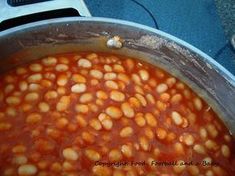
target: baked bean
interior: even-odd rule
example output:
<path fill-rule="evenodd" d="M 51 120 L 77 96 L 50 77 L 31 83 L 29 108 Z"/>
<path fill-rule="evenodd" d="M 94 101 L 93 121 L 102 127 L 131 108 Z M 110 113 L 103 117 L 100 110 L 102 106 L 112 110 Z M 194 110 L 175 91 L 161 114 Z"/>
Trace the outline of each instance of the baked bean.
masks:
<path fill-rule="evenodd" d="M 40 90 L 42 87 L 41 85 L 35 83 L 31 83 L 30 85 L 29 83 L 28 90 L 31 91 L 35 91 L 35 92 Z"/>
<path fill-rule="evenodd" d="M 90 68 L 92 65 L 90 61 L 86 59 L 81 58 L 81 59 L 78 60 L 78 66 L 86 68 Z"/>
<path fill-rule="evenodd" d="M 58 97 L 58 93 L 55 91 L 49 91 L 47 92 L 46 92 L 44 97 L 46 98 L 44 99 L 51 100 L 49 99 L 54 99 Z"/>
<path fill-rule="evenodd" d="M 139 101 L 142 105 L 143 106 L 147 106 L 147 102 L 145 98 L 140 94 L 135 94 L 135 96 Z"/>
<path fill-rule="evenodd" d="M 85 103 L 90 102 L 93 98 L 92 94 L 90 93 L 85 93 L 81 95 L 79 100 L 80 100 L 81 103 Z"/>
<path fill-rule="evenodd" d="M 12 117 L 17 115 L 16 109 L 11 107 L 9 107 L 6 109 L 6 113 L 8 116 L 12 116 Z"/>
<path fill-rule="evenodd" d="M 137 125 L 141 127 L 145 126 L 146 122 L 144 117 L 142 113 L 138 113 L 135 118 L 135 121 Z"/>
<path fill-rule="evenodd" d="M 157 121 L 155 117 L 150 113 L 146 113 L 145 116 L 146 121 L 148 125 L 152 127 L 156 127 L 157 125 Z"/>
<path fill-rule="evenodd" d="M 39 99 L 39 97 L 38 93 L 34 92 L 32 92 L 27 94 L 26 93 L 25 100 L 25 101 L 30 102 L 31 102 L 35 101 Z"/>
<path fill-rule="evenodd" d="M 113 54 L 81 52 L 76 54 L 71 53 L 52 56 L 37 60 L 5 72 L 0 75 L 0 175 L 8 176 L 13 175 L 36 175 L 40 176 L 59 175 L 77 176 L 82 175 L 107 176 L 131 176 L 144 175 L 148 176 L 185 175 L 201 175 L 212 176 L 235 175 L 233 169 L 234 161 L 234 140 L 228 130 L 210 106 L 184 83 L 161 69 L 139 60 Z M 177 164 L 164 167 L 154 166 L 153 163 L 161 161 L 177 162 Z M 212 162 L 219 163 L 217 167 Z M 191 162 L 200 164 L 186 164 Z"/>
<path fill-rule="evenodd" d="M 166 84 L 170 87 L 171 87 L 176 83 L 176 79 L 172 77 L 166 79 Z"/>
<path fill-rule="evenodd" d="M 212 138 L 213 138 L 217 137 L 218 133 L 218 132 L 214 125 L 212 124 L 208 124 L 207 127 L 206 127 L 209 134 Z"/>
<path fill-rule="evenodd" d="M 6 103 L 9 105 L 15 106 L 20 104 L 20 98 L 15 96 L 11 96 L 6 98 Z"/>
<path fill-rule="evenodd" d="M 26 147 L 24 145 L 18 144 L 20 145 L 17 145 L 12 148 L 12 152 L 15 153 L 24 153 L 26 151 Z"/>
<path fill-rule="evenodd" d="M 222 145 L 221 150 L 223 156 L 227 158 L 230 156 L 230 150 L 228 146 L 226 145 Z"/>
<path fill-rule="evenodd" d="M 107 119 L 102 120 L 101 123 L 104 128 L 104 129 L 108 130 L 111 130 L 113 126 L 113 124 L 112 120 L 107 118 Z"/>
<path fill-rule="evenodd" d="M 56 109 L 59 111 L 64 111 L 69 107 L 70 101 L 70 97 L 68 96 L 62 96 L 56 106 Z"/>
<path fill-rule="evenodd" d="M 133 150 L 131 146 L 129 145 L 123 145 L 122 144 L 121 151 L 125 157 L 129 158 L 133 156 Z"/>
<path fill-rule="evenodd" d="M 113 80 L 117 78 L 117 74 L 115 73 L 108 73 L 104 74 L 104 79 L 107 80 Z"/>
<path fill-rule="evenodd" d="M 202 109 L 202 103 L 200 99 L 196 97 L 196 98 L 193 99 L 193 102 L 195 107 L 198 111 Z"/>
<path fill-rule="evenodd" d="M 144 151 L 148 151 L 150 147 L 149 142 L 145 137 L 140 137 L 139 142 L 141 147 Z"/>
<path fill-rule="evenodd" d="M 184 143 L 184 144 L 189 146 L 193 145 L 195 140 L 193 136 L 191 134 L 185 133 L 181 136 L 180 136 L 179 140 Z"/>
<path fill-rule="evenodd" d="M 67 75 L 63 74 L 62 74 L 58 76 L 57 80 L 57 84 L 60 86 L 65 86 L 67 84 L 68 80 Z"/>
<path fill-rule="evenodd" d="M 111 80 L 109 80 L 105 82 L 105 84 L 108 88 L 113 89 L 118 89 L 118 84 L 115 82 Z"/>
<path fill-rule="evenodd" d="M 140 70 L 139 72 L 140 76 L 143 81 L 147 81 L 149 78 L 149 73 L 145 70 Z"/>
<path fill-rule="evenodd" d="M 204 146 L 200 145 L 201 144 L 196 144 L 196 146 L 195 144 L 193 148 L 194 150 L 194 151 L 200 154 L 206 154 L 206 150 L 205 150 Z"/>
<path fill-rule="evenodd" d="M 38 72 L 42 71 L 43 67 L 39 64 L 31 64 L 29 67 L 30 70 L 34 72 Z"/>
<path fill-rule="evenodd" d="M 124 101 L 125 97 L 125 96 L 122 92 L 114 90 L 112 92 L 111 90 L 110 97 L 111 99 L 115 101 L 120 102 Z"/>
<path fill-rule="evenodd" d="M 111 176 L 111 172 L 112 173 L 110 168 L 101 166 L 93 166 L 92 171 L 93 174 L 97 176 Z"/>
<path fill-rule="evenodd" d="M 75 93 L 81 93 L 85 91 L 86 91 L 86 85 L 82 83 L 78 84 L 76 84 L 71 87 L 71 91 Z"/>
<path fill-rule="evenodd" d="M 133 134 L 133 129 L 130 127 L 124 127 L 120 132 L 120 136 L 123 137 L 131 137 Z"/>
<path fill-rule="evenodd" d="M 206 148 L 210 150 L 217 150 L 218 149 L 218 145 L 217 145 L 215 141 L 214 143 L 214 141 L 209 139 L 209 141 L 208 139 L 205 143 Z"/>
<path fill-rule="evenodd" d="M 65 148 L 62 153 L 63 153 L 63 155 L 65 159 L 74 161 L 78 160 L 79 156 L 77 152 L 78 151 L 76 151 L 72 148 Z"/>
<path fill-rule="evenodd" d="M 94 78 L 101 79 L 103 77 L 103 73 L 101 71 L 97 70 L 91 70 L 90 73 L 90 75 L 94 77 Z"/>
<path fill-rule="evenodd" d="M 126 117 L 130 118 L 134 117 L 135 113 L 134 110 L 130 105 L 130 104 L 125 102 L 125 103 L 122 104 L 121 107 L 123 113 Z"/>
<path fill-rule="evenodd" d="M 55 66 L 55 70 L 59 72 L 63 72 L 68 70 L 68 66 L 64 64 L 58 64 Z"/>
<path fill-rule="evenodd" d="M 35 165 L 31 164 L 24 164 L 26 165 L 21 165 L 18 169 L 18 174 L 21 175 L 32 175 L 36 174 L 38 169 L 37 168 Z"/>
<path fill-rule="evenodd" d="M 18 75 L 22 75 L 27 73 L 27 69 L 23 67 L 18 67 L 16 68 L 16 72 Z"/>
<path fill-rule="evenodd" d="M 59 162 L 55 162 L 51 165 L 50 170 L 53 172 L 59 173 L 62 169 L 62 166 Z M 47 174 L 46 173 L 46 175 L 47 175 Z"/>
<path fill-rule="evenodd" d="M 168 88 L 166 84 L 162 83 L 163 84 L 159 84 L 156 88 L 157 93 L 161 94 L 161 93 L 165 92 Z"/>
<path fill-rule="evenodd" d="M 54 57 L 49 57 L 42 59 L 42 63 L 46 66 L 53 66 L 57 63 L 57 59 Z"/>
<path fill-rule="evenodd" d="M 185 170 L 186 166 L 181 163 L 184 163 L 184 161 L 180 160 L 178 161 L 177 162 L 177 166 L 176 164 L 173 168 L 174 172 L 178 174 L 183 172 Z"/>
<path fill-rule="evenodd" d="M 28 115 L 26 119 L 26 123 L 33 124 L 40 122 L 42 120 L 42 116 L 40 114 L 34 113 L 32 113 Z"/>
<path fill-rule="evenodd" d="M 116 161 L 120 161 L 122 159 L 122 155 L 120 151 L 116 149 L 112 149 L 109 153 L 108 157 L 109 155 L 109 159 L 111 162 Z"/>
<path fill-rule="evenodd" d="M 183 122 L 183 120 L 181 116 L 178 112 L 174 111 L 173 111 L 171 115 L 173 122 L 177 125 L 181 125 Z"/>
<path fill-rule="evenodd" d="M 177 141 L 174 145 L 175 153 L 176 151 L 177 155 L 185 155 L 185 153 L 184 148 L 182 144 L 178 142 Z"/>
<path fill-rule="evenodd" d="M 193 176 L 198 176 L 200 172 L 198 168 L 199 167 L 192 165 L 194 166 L 189 166 L 188 169 L 189 173 Z"/>
<path fill-rule="evenodd" d="M 108 96 L 104 91 L 100 90 L 96 92 L 96 96 L 101 99 L 105 99 L 104 100 L 108 98 Z"/>
<path fill-rule="evenodd" d="M 50 106 L 45 102 L 40 102 L 38 106 L 41 112 L 48 112 L 50 110 Z"/>
<path fill-rule="evenodd" d="M 118 64 L 114 64 L 113 66 L 113 70 L 117 72 L 125 72 L 125 70 L 123 66 Z"/>
<path fill-rule="evenodd" d="M 7 94 L 11 92 L 15 89 L 15 86 L 13 84 L 9 84 L 5 87 L 4 92 Z"/>
<path fill-rule="evenodd" d="M 9 130 L 12 126 L 10 123 L 6 122 L 0 122 L 0 131 L 4 131 Z"/>
<path fill-rule="evenodd" d="M 157 128 L 156 132 L 157 138 L 161 139 L 161 140 L 165 139 L 167 135 L 167 131 L 165 129 L 161 128 Z"/>
<path fill-rule="evenodd" d="M 109 106 L 111 107 L 108 107 L 105 111 L 110 117 L 114 119 L 118 119 L 123 115 L 122 111 L 118 108 L 114 106 Z"/>
<path fill-rule="evenodd" d="M 102 128 L 101 124 L 100 124 L 99 120 L 95 119 L 91 119 L 89 123 L 90 126 L 96 130 L 101 130 Z"/>
<path fill-rule="evenodd" d="M 176 104 L 180 103 L 180 102 L 182 99 L 182 95 L 178 94 L 174 94 L 176 95 L 172 96 L 171 101 L 171 103 Z"/>
<path fill-rule="evenodd" d="M 86 149 L 85 152 L 86 157 L 92 161 L 99 161 L 101 158 L 100 154 L 96 151 L 91 149 Z"/>
<path fill-rule="evenodd" d="M 36 74 L 31 74 L 33 75 L 29 76 L 27 80 L 29 81 L 27 82 L 34 83 L 38 82 L 42 80 L 42 74 L 38 73 L 34 73 Z"/>
<path fill-rule="evenodd" d="M 68 124 L 69 123 L 67 119 L 63 117 L 57 120 L 55 126 L 56 124 L 56 127 L 60 129 L 64 129 Z"/>

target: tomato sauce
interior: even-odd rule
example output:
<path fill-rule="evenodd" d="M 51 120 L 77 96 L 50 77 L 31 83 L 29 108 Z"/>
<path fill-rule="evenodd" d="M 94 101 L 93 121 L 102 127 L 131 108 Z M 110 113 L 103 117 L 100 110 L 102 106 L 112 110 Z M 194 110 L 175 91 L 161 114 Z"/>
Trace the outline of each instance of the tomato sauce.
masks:
<path fill-rule="evenodd" d="M 20 66 L 0 75 L 0 175 L 7 176 L 23 176 L 27 175 L 48 176 L 136 176 L 196 175 L 214 176 L 235 175 L 235 142 L 228 130 L 208 104 L 181 81 L 163 70 L 142 61 L 123 56 L 100 53 L 83 52 L 81 53 L 63 54 L 42 58 Z"/>

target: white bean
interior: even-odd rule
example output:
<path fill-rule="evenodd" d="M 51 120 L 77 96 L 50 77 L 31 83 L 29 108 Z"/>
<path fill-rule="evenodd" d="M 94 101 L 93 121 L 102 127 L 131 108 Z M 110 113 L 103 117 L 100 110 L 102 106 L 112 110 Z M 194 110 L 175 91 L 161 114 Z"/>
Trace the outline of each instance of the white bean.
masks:
<path fill-rule="evenodd" d="M 42 70 L 42 66 L 40 64 L 34 63 L 36 64 L 31 64 L 29 67 L 30 70 L 34 72 L 40 72 Z"/>
<path fill-rule="evenodd" d="M 114 106 L 109 106 L 111 107 L 106 108 L 105 112 L 112 118 L 114 119 L 118 119 L 123 115 L 122 111 L 118 108 Z"/>
<path fill-rule="evenodd" d="M 50 106 L 45 102 L 40 102 L 38 106 L 41 112 L 48 112 L 50 110 Z"/>
<path fill-rule="evenodd" d="M 86 68 L 90 68 L 92 65 L 92 64 L 89 60 L 82 58 L 78 60 L 78 66 Z"/>
<path fill-rule="evenodd" d="M 162 83 L 160 84 L 156 87 L 156 89 L 157 93 L 161 94 L 162 93 L 166 91 L 167 91 L 168 87 L 166 84 Z"/>
<path fill-rule="evenodd" d="M 28 82 L 33 83 L 41 81 L 42 77 L 42 74 L 40 73 L 36 73 L 34 74 L 33 74 L 27 78 Z"/>
<path fill-rule="evenodd" d="M 103 73 L 101 71 L 97 70 L 94 70 L 94 69 L 90 71 L 90 75 L 94 77 L 94 78 L 101 79 L 103 77 Z"/>
<path fill-rule="evenodd" d="M 68 66 L 64 64 L 57 64 L 55 68 L 55 70 L 59 72 L 63 72 L 68 70 Z"/>
<path fill-rule="evenodd" d="M 63 151 L 63 155 L 65 159 L 74 161 L 78 160 L 79 156 L 77 152 L 77 151 L 72 148 L 65 148 Z"/>
<path fill-rule="evenodd" d="M 13 158 L 13 163 L 16 164 L 21 165 L 26 164 L 28 160 L 26 156 L 22 155 L 17 155 L 17 156 Z"/>
<path fill-rule="evenodd" d="M 200 98 L 197 97 L 193 99 L 194 107 L 195 105 L 196 110 L 200 111 L 202 108 L 202 102 Z"/>
<path fill-rule="evenodd" d="M 81 93 L 86 91 L 86 85 L 82 83 L 78 84 L 76 84 L 71 87 L 71 91 L 75 93 Z"/>
<path fill-rule="evenodd" d="M 109 80 L 105 82 L 105 86 L 111 89 L 118 89 L 118 84 L 115 82 L 111 80 Z"/>
<path fill-rule="evenodd" d="M 93 98 L 92 94 L 90 93 L 85 93 L 81 95 L 79 99 L 79 100 L 81 103 L 85 103 L 90 102 Z"/>
<path fill-rule="evenodd" d="M 112 80 L 116 79 L 117 75 L 116 73 L 107 73 L 104 75 L 104 79 L 107 80 Z"/>
<path fill-rule="evenodd" d="M 23 81 L 19 82 L 19 87 L 20 91 L 26 91 L 28 87 L 28 85 L 26 81 Z"/>
<path fill-rule="evenodd" d="M 60 86 L 65 86 L 67 84 L 68 80 L 67 76 L 64 74 L 60 75 L 59 75 L 57 79 L 57 84 Z"/>
<path fill-rule="evenodd" d="M 54 57 L 49 57 L 42 59 L 42 63 L 46 66 L 53 66 L 57 63 L 57 59 Z"/>
<path fill-rule="evenodd" d="M 123 93 L 119 91 L 113 90 L 112 92 L 111 90 L 110 97 L 111 99 L 118 102 L 121 102 L 125 100 L 125 94 L 123 94 Z"/>
<path fill-rule="evenodd" d="M 130 127 L 124 127 L 120 132 L 120 136 L 123 137 L 128 137 L 132 136 L 133 132 L 133 129 Z"/>
<path fill-rule="evenodd" d="M 38 169 L 37 168 L 35 165 L 31 164 L 24 164 L 26 165 L 21 165 L 18 169 L 18 174 L 21 175 L 32 175 L 36 174 Z"/>
<path fill-rule="evenodd" d="M 26 101 L 30 102 L 35 101 L 39 99 L 39 94 L 35 92 L 33 92 L 26 94 L 25 99 L 25 101 Z"/>
<path fill-rule="evenodd" d="M 182 116 L 177 112 L 175 111 L 173 111 L 171 115 L 173 122 L 177 125 L 181 125 L 183 122 Z"/>
<path fill-rule="evenodd" d="M 121 107 L 121 108 L 123 112 L 126 117 L 130 118 L 134 117 L 135 113 L 133 108 L 132 108 L 128 102 L 126 102 L 122 104 Z"/>
<path fill-rule="evenodd" d="M 147 81 L 149 78 L 149 73 L 145 70 L 140 70 L 139 72 L 140 76 L 143 81 Z"/>
<path fill-rule="evenodd" d="M 6 85 L 6 86 L 4 90 L 5 93 L 7 94 L 13 91 L 15 87 L 13 84 L 10 84 Z"/>
<path fill-rule="evenodd" d="M 227 158 L 229 158 L 230 154 L 230 150 L 228 146 L 226 145 L 222 145 L 221 150 L 222 155 Z"/>
<path fill-rule="evenodd" d="M 20 98 L 15 96 L 11 96 L 6 98 L 6 102 L 9 106 L 10 105 L 14 106 L 20 104 Z"/>

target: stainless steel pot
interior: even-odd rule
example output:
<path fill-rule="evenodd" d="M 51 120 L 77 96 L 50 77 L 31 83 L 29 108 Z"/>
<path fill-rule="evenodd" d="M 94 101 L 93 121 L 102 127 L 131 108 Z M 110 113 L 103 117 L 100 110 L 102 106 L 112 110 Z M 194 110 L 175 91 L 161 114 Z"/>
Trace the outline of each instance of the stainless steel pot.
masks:
<path fill-rule="evenodd" d="M 219 64 L 207 55 L 189 44 L 177 38 L 158 30 L 142 25 L 130 22 L 106 18 L 86 17 L 70 17 L 68 18 L 61 18 L 41 21 L 28 24 L 9 29 L 0 33 L 0 68 L 1 72 L 5 71 L 20 64 L 49 55 L 67 52 L 89 51 L 113 53 L 124 55 L 140 59 L 164 69 L 168 72 L 182 80 L 201 96 L 210 105 L 223 121 L 235 138 L 235 77 Z M 114 49 L 107 47 L 107 41 L 111 38 L 117 35 L 123 40 L 123 47 L 120 49 Z"/>

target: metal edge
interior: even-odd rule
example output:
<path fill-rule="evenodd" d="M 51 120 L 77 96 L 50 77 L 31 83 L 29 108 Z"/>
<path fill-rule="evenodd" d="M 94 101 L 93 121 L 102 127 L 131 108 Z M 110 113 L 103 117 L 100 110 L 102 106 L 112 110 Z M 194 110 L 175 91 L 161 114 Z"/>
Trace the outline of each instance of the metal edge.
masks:
<path fill-rule="evenodd" d="M 211 57 L 202 51 L 188 43 L 172 35 L 162 31 L 140 24 L 133 22 L 122 20 L 110 18 L 98 17 L 88 17 L 90 18 L 84 17 L 67 17 L 63 18 L 58 18 L 46 20 L 44 20 L 23 25 L 12 28 L 2 32 L 0 32 L 0 37 L 3 37 L 26 29 L 33 28 L 44 25 L 49 25 L 57 23 L 77 22 L 82 21 L 99 22 L 103 22 L 117 24 L 129 26 L 138 28 L 152 32 L 164 37 L 165 38 L 171 40 L 180 45 L 185 47 L 194 52 L 206 61 L 208 61 L 210 65 L 213 65 L 216 71 L 222 74 L 224 78 L 228 81 L 234 86 L 235 86 L 235 76 L 231 73 L 224 67 L 216 61 Z"/>

